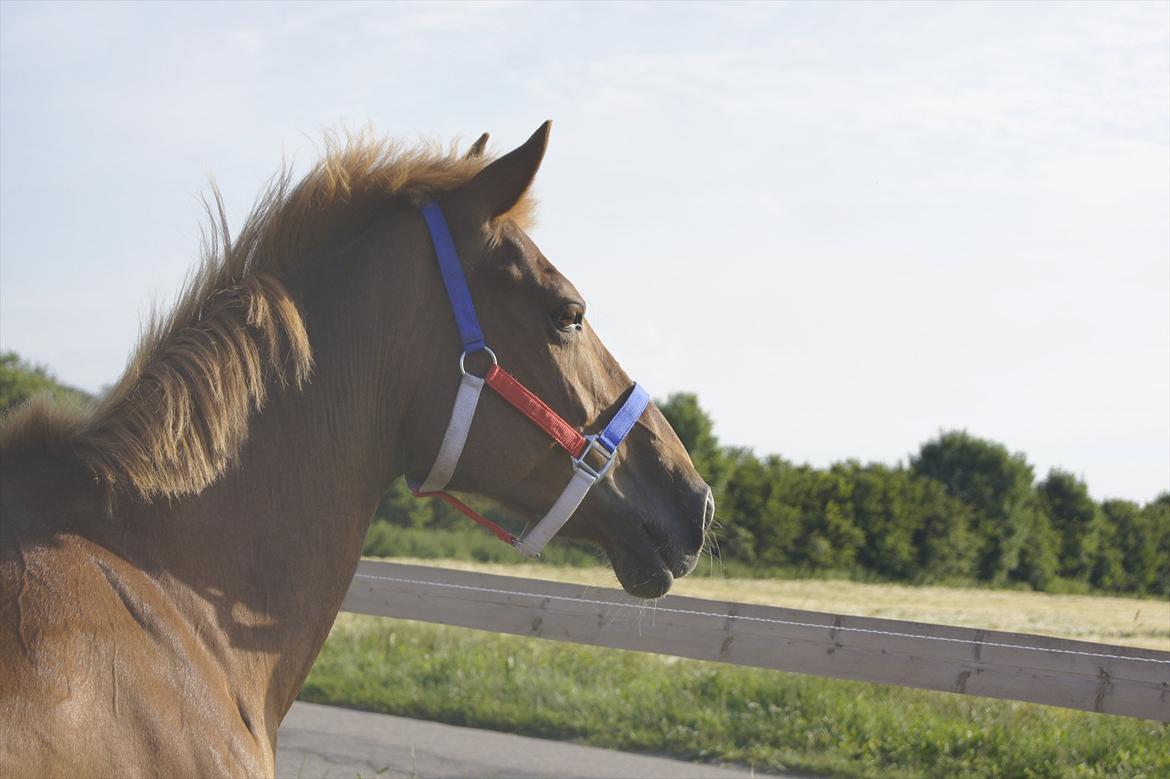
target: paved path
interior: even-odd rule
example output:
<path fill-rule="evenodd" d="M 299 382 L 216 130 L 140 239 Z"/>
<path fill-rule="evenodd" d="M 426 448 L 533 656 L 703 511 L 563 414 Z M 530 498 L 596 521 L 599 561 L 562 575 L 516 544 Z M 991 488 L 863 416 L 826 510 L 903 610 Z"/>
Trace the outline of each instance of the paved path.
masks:
<path fill-rule="evenodd" d="M 700 779 L 741 779 L 762 775 L 741 767 L 704 765 L 403 718 L 299 702 L 294 705 L 279 730 L 276 776 L 282 779 L 370 779 L 495 778 L 520 779 Z"/>

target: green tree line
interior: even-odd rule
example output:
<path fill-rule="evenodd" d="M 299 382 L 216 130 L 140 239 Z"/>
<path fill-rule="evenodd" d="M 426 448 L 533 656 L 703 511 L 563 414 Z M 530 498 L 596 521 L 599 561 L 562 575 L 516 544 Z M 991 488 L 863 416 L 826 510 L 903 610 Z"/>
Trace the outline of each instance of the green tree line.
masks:
<path fill-rule="evenodd" d="M 998 443 L 960 431 L 945 431 L 923 444 L 907 464 L 888 465 L 847 460 L 821 470 L 719 443 L 711 418 L 692 393 L 676 393 L 658 404 L 715 492 L 719 525 L 710 551 L 729 569 L 740 574 L 841 574 L 904 582 L 974 582 L 998 585 L 1022 585 L 1045 591 L 1094 590 L 1170 596 L 1170 491 L 1143 506 L 1128 500 L 1093 501 L 1085 483 L 1069 472 L 1054 468 L 1039 482 L 1026 458 Z M 508 563 L 515 554 L 441 501 L 415 499 L 399 479 L 379 503 L 366 543 L 367 554 L 465 558 Z M 84 392 L 60 385 L 47 371 L 9 352 L 0 354 L 0 412 L 43 390 L 70 398 L 85 398 Z M 543 558 L 553 564 L 588 564 L 596 561 L 596 552 L 570 543 L 550 546 Z M 481 512 L 505 525 L 509 515 L 489 502 L 468 498 Z"/>
<path fill-rule="evenodd" d="M 863 464 L 852 459 L 821 469 L 791 463 L 778 456 L 760 457 L 743 448 L 720 446 L 710 418 L 693 394 L 679 392 L 659 404 L 715 492 L 722 537 L 718 540 L 720 558 L 761 570 L 832 571 L 907 582 L 973 581 L 997 585 L 1023 584 L 1042 591 L 1099 590 L 1170 596 L 1170 491 L 1143 506 L 1128 500 L 1093 501 L 1085 483 L 1069 472 L 1054 468 L 1039 482 L 1025 456 L 964 431 L 945 431 L 922 445 L 907 465 Z"/>

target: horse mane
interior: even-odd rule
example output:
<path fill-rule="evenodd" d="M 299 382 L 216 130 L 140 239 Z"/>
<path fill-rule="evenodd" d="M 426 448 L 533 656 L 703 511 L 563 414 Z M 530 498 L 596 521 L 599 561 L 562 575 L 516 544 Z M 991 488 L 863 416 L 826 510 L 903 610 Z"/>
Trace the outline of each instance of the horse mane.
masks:
<path fill-rule="evenodd" d="M 152 310 L 123 375 L 97 405 L 84 411 L 38 398 L 0 420 L 0 454 L 20 449 L 54 450 L 63 444 L 110 490 L 131 490 L 145 501 L 199 493 L 226 472 L 247 439 L 251 415 L 263 408 L 271 389 L 298 388 L 312 375 L 313 356 L 303 318 L 285 283 L 301 267 L 326 253 L 321 249 L 342 242 L 389 207 L 422 202 L 464 184 L 491 160 L 478 154 L 460 155 L 454 144 L 446 148 L 433 143 L 409 147 L 365 133 L 326 134 L 322 156 L 295 186 L 287 165 L 271 180 L 234 240 L 230 234 L 221 195 L 213 183 L 199 263 L 189 275 L 169 313 Z M 528 223 L 533 206 L 528 196 L 496 222 L 497 233 L 506 222 Z"/>

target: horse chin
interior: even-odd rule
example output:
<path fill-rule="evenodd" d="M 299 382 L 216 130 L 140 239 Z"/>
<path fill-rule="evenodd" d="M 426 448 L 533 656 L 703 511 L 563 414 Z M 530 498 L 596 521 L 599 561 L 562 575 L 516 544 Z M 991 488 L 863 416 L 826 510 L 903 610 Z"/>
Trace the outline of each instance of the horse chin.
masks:
<path fill-rule="evenodd" d="M 602 545 L 611 562 L 614 571 L 623 589 L 629 594 L 639 598 L 650 600 L 660 598 L 668 593 L 675 579 L 670 567 L 657 552 L 653 550 L 637 555 L 624 550 L 619 546 L 604 542 Z"/>
<path fill-rule="evenodd" d="M 669 592 L 674 580 L 674 575 L 666 568 L 650 569 L 620 569 L 615 566 L 614 570 L 624 590 L 628 593 L 641 599 L 652 600 L 663 597 Z"/>

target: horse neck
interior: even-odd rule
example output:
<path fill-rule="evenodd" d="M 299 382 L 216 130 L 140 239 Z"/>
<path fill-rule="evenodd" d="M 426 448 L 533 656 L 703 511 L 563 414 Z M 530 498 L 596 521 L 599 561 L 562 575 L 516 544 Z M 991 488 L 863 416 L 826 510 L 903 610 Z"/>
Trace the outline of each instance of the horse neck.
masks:
<path fill-rule="evenodd" d="M 412 306 L 397 301 L 421 297 L 407 289 L 410 263 L 402 263 L 396 276 L 400 289 L 372 284 L 361 254 L 375 249 L 367 244 L 322 262 L 323 275 L 305 283 L 300 299 L 317 365 L 305 388 L 278 390 L 263 411 L 255 415 L 237 467 L 201 494 L 173 505 L 166 520 L 165 567 L 174 586 L 194 596 L 174 598 L 188 610 L 187 618 L 207 637 L 240 701 L 251 701 L 252 716 L 263 716 L 271 735 L 295 697 L 336 616 L 360 556 L 363 539 L 377 502 L 392 480 L 403 472 L 402 410 L 412 393 L 410 372 L 393 368 L 406 363 Z M 386 270 L 374 275 L 384 281 Z"/>

